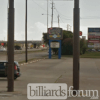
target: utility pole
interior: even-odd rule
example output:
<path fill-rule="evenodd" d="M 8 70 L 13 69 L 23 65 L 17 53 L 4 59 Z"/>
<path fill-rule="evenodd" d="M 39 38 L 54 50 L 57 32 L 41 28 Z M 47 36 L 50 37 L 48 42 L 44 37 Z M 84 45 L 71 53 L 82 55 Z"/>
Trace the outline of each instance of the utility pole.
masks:
<path fill-rule="evenodd" d="M 71 27 L 73 26 L 70 26 L 70 30 L 71 32 Z"/>
<path fill-rule="evenodd" d="M 68 30 L 68 23 L 67 25 L 67 32 Z"/>
<path fill-rule="evenodd" d="M 48 32 L 48 0 L 47 1 L 47 34 Z"/>
<path fill-rule="evenodd" d="M 67 25 L 67 31 L 69 31 L 69 27 L 71 27 L 68 23 Z"/>
<path fill-rule="evenodd" d="M 25 48 L 26 50 L 25 55 L 25 60 L 27 63 L 27 0 L 26 1 L 26 8 L 25 21 Z"/>
<path fill-rule="evenodd" d="M 59 20 L 59 13 L 58 16 L 58 27 L 60 27 Z"/>
<path fill-rule="evenodd" d="M 9 0 L 8 16 L 8 56 L 7 71 L 8 85 L 8 92 L 13 92 L 14 90 L 14 0 Z"/>
<path fill-rule="evenodd" d="M 80 45 L 79 41 L 79 37 L 80 23 L 80 19 L 79 21 L 80 17 L 80 13 L 79 4 L 79 0 L 74 0 L 74 21 L 73 26 L 74 24 L 73 28 L 74 32 L 74 39 L 73 43 L 74 41 L 73 50 L 73 84 L 74 88 L 72 89 L 77 90 L 75 91 L 79 90 L 79 77 L 80 63 L 80 57 L 79 59 L 80 53 L 80 46 L 78 45 Z M 77 94 L 76 93 L 74 90 L 73 94 Z"/>
<path fill-rule="evenodd" d="M 67 31 L 71 31 L 71 27 L 68 23 L 67 26 Z"/>
<path fill-rule="evenodd" d="M 53 0 L 52 1 L 52 16 L 51 27 L 53 27 L 53 6 L 54 8 L 53 3 L 54 5 Z"/>

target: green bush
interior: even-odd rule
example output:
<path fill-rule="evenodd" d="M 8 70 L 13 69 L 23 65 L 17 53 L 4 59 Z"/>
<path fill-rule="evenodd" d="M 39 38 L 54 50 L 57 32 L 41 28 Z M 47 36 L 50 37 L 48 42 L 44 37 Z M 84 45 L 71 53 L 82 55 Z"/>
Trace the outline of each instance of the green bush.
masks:
<path fill-rule="evenodd" d="M 72 55 L 73 53 L 73 33 L 70 31 L 63 30 L 63 37 L 61 45 L 61 54 L 64 55 Z M 87 41 L 83 39 L 80 39 L 80 53 L 81 55 L 85 53 L 87 48 Z M 45 43 L 48 44 L 49 42 L 49 40 L 47 38 L 47 33 L 43 33 L 43 38 Z M 52 51 L 56 54 L 58 54 L 58 49 L 57 48 L 53 48 Z"/>

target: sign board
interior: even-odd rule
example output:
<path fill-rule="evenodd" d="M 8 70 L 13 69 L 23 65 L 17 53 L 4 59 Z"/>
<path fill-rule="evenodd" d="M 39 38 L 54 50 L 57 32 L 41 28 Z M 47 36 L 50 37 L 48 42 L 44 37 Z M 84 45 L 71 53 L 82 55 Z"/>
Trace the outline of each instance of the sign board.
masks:
<path fill-rule="evenodd" d="M 78 32 L 81 34 L 78 35 L 82 36 L 82 31 Z"/>
<path fill-rule="evenodd" d="M 48 33 L 47 38 L 51 40 L 59 40 L 63 38 L 62 28 L 58 28 L 54 27 L 52 28 L 48 28 Z"/>
<path fill-rule="evenodd" d="M 59 42 L 51 42 L 50 45 L 51 48 L 59 48 L 60 46 Z"/>
<path fill-rule="evenodd" d="M 91 42 L 94 43 L 100 43 L 100 28 L 88 28 L 88 42 L 91 43 Z"/>
<path fill-rule="evenodd" d="M 94 47 L 100 48 L 100 43 L 94 43 Z"/>

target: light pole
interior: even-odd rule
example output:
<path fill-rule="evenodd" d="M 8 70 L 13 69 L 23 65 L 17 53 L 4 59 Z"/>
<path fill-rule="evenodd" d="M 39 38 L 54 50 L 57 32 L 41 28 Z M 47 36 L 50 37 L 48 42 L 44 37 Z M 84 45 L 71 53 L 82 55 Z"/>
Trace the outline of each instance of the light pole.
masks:
<path fill-rule="evenodd" d="M 8 16 L 8 52 L 7 50 L 8 54 L 8 62 L 7 67 L 8 67 L 7 71 L 8 85 L 8 92 L 13 92 L 14 90 L 14 0 L 9 0 Z"/>
<path fill-rule="evenodd" d="M 74 88 L 72 89 L 77 90 L 79 90 L 79 74 L 80 64 L 79 57 L 80 53 L 80 49 L 78 48 L 80 48 L 79 44 L 80 46 L 79 41 L 79 37 L 80 23 L 80 19 L 79 21 L 80 17 L 80 13 L 79 4 L 79 0 L 74 0 L 74 21 L 73 26 L 74 24 L 73 28 L 74 32 L 74 39 L 73 43 L 74 41 L 73 50 L 73 84 Z M 76 94 L 75 90 L 73 93 L 74 94 Z"/>
<path fill-rule="evenodd" d="M 26 8 L 25 21 L 25 50 L 26 48 L 25 53 L 25 60 L 27 63 L 27 0 L 26 1 Z"/>
<path fill-rule="evenodd" d="M 48 14 L 41 14 L 43 15 L 47 15 L 47 34 L 48 32 L 48 16 L 51 16 Z"/>

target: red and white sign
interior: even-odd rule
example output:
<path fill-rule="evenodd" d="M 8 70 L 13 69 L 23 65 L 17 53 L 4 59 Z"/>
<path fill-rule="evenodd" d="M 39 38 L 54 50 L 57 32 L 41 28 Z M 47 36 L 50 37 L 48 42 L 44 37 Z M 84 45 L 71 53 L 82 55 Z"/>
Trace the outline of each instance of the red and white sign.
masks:
<path fill-rule="evenodd" d="M 1 43 L 2 46 L 4 46 L 4 43 Z"/>
<path fill-rule="evenodd" d="M 98 40 L 88 40 L 89 43 L 100 43 L 100 41 Z"/>
<path fill-rule="evenodd" d="M 79 35 L 82 36 L 82 31 L 80 31 Z"/>
<path fill-rule="evenodd" d="M 100 36 L 88 36 L 88 38 L 100 38 Z"/>
<path fill-rule="evenodd" d="M 88 28 L 88 43 L 100 43 L 100 28 Z M 96 44 L 96 46 L 97 46 L 97 45 Z"/>

